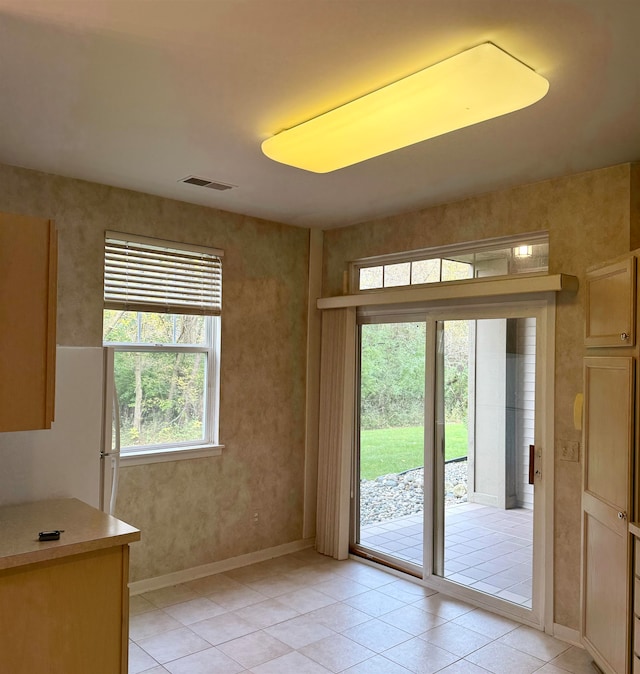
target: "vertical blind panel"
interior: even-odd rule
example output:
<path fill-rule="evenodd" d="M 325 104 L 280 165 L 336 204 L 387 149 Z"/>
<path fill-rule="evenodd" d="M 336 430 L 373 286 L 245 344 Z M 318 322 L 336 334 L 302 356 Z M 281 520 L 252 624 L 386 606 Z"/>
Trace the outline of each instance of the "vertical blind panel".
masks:
<path fill-rule="evenodd" d="M 222 266 L 220 256 L 200 249 L 174 248 L 160 241 L 156 244 L 145 241 L 121 239 L 106 237 L 105 243 L 104 299 L 105 308 L 130 310 L 211 315 L 220 315 L 222 306 Z"/>

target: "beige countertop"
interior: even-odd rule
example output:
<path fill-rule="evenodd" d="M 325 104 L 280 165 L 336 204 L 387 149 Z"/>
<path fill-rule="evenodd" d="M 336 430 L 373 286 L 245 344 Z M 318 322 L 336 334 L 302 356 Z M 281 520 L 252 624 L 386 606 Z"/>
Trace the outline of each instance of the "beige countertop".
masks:
<path fill-rule="evenodd" d="M 30 564 L 130 543 L 141 539 L 139 530 L 76 499 L 60 499 L 0 507 L 0 570 L 13 568 Z M 38 533 L 43 530 L 63 530 L 59 540 L 42 542 L 38 541 Z"/>

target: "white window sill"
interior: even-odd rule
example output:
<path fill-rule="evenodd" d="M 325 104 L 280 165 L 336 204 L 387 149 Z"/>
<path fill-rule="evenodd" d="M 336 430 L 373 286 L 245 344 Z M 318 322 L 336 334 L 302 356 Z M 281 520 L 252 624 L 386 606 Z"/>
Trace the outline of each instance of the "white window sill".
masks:
<path fill-rule="evenodd" d="M 195 447 L 134 450 L 122 451 L 120 455 L 120 462 L 121 466 L 131 466 L 162 462 L 166 462 L 182 460 L 220 456 L 225 445 L 204 445 Z"/>

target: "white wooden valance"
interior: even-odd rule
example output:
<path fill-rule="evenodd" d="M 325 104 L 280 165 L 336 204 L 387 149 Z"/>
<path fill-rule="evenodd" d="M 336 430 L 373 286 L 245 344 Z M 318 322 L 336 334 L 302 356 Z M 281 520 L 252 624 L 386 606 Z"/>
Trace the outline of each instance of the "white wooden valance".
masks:
<path fill-rule="evenodd" d="M 437 283 L 418 287 L 406 287 L 390 290 L 367 291 L 355 294 L 322 298 L 318 299 L 317 306 L 320 310 L 353 307 L 410 303 L 422 303 L 434 301 L 474 298 L 478 299 L 502 296 L 533 294 L 565 291 L 576 292 L 578 288 L 578 277 L 564 274 L 546 275 L 522 275 L 517 277 L 481 279 L 475 279 Z"/>

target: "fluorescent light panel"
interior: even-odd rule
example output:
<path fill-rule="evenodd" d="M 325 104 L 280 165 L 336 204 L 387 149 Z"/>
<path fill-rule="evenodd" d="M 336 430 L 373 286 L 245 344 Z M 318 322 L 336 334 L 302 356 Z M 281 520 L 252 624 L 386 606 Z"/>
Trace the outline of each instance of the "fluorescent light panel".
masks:
<path fill-rule="evenodd" d="M 484 43 L 287 130 L 281 132 L 262 143 L 262 152 L 273 160 L 317 173 L 326 173 L 462 128 L 527 107 L 545 96 L 549 87 L 548 81 L 530 68 L 491 43 Z"/>

